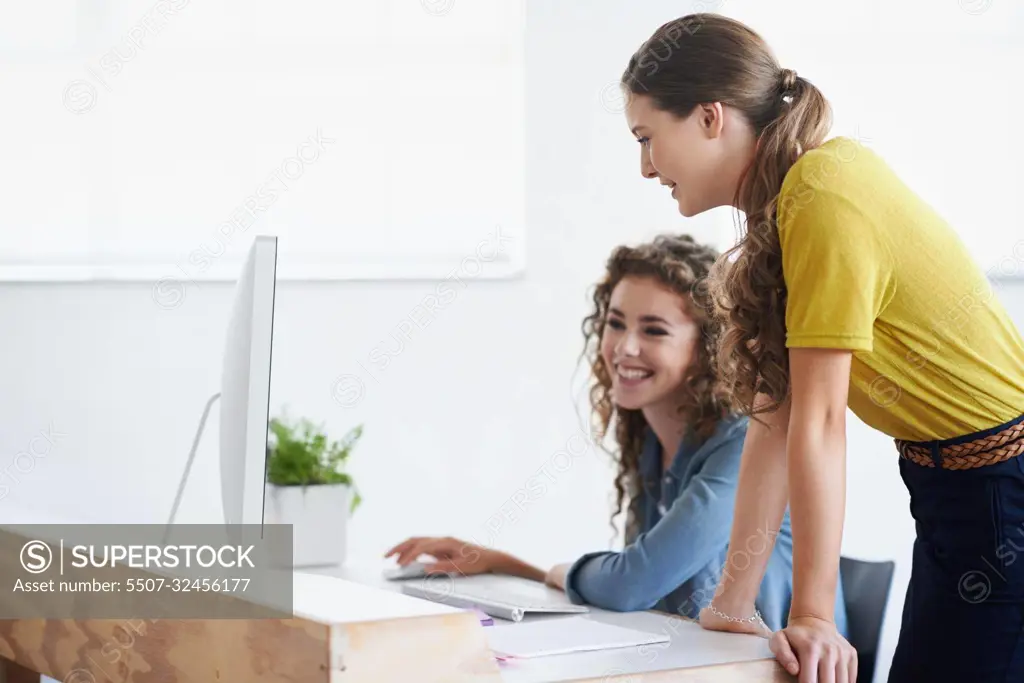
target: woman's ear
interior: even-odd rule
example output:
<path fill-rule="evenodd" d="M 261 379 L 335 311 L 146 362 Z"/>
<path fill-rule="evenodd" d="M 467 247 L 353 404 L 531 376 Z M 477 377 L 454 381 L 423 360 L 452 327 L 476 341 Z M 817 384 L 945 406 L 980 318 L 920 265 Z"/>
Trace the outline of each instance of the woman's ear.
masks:
<path fill-rule="evenodd" d="M 709 138 L 716 138 L 721 135 L 724 124 L 724 110 L 723 105 L 719 102 L 707 103 L 698 105 L 699 109 L 699 121 L 701 129 Z"/>

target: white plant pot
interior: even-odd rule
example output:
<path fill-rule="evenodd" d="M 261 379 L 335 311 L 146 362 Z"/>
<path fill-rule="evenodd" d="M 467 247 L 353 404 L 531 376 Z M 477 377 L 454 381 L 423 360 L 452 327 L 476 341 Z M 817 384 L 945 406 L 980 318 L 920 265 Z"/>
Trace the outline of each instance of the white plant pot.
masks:
<path fill-rule="evenodd" d="M 293 531 L 293 562 L 295 567 L 342 565 L 345 561 L 346 547 L 346 532 L 351 496 L 350 486 L 343 484 L 301 486 L 278 486 L 269 483 L 266 488 L 266 499 L 265 524 L 291 524 Z"/>

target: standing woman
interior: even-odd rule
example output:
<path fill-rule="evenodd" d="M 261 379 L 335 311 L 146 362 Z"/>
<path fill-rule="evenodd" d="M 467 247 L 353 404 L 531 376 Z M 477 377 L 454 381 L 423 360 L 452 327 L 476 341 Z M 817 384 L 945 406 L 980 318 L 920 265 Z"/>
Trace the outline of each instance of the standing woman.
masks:
<path fill-rule="evenodd" d="M 735 402 L 753 416 L 745 440 L 730 547 L 734 549 L 766 522 L 777 530 L 789 502 L 794 542 L 794 594 L 787 626 L 772 636 L 773 653 L 800 681 L 855 682 L 857 673 L 856 653 L 836 629 L 833 612 L 845 508 L 846 410 L 848 406 L 868 425 L 894 438 L 900 473 L 910 493 L 917 533 L 901 631 L 888 681 L 979 683 L 1024 680 L 1024 567 L 1004 545 L 1024 530 L 1024 341 L 954 230 L 872 151 L 844 137 L 825 141 L 831 125 L 831 109 L 819 89 L 778 64 L 765 42 L 745 25 L 719 15 L 692 15 L 662 26 L 633 56 L 624 74 L 628 124 L 640 144 L 643 175 L 668 185 L 682 215 L 691 216 L 718 206 L 733 206 L 746 214 L 742 240 L 716 263 L 711 290 L 725 323 L 718 359 Z M 729 553 L 729 575 L 699 619 L 706 629 L 753 631 L 738 621 L 751 615 L 767 555 L 737 564 Z"/>

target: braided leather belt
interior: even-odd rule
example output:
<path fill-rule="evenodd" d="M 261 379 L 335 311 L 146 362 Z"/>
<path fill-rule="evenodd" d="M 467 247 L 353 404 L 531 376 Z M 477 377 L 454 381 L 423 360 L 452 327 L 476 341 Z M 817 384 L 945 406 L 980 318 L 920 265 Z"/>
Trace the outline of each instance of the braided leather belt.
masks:
<path fill-rule="evenodd" d="M 997 433 L 971 441 L 947 445 L 939 448 L 942 469 L 958 470 L 975 468 L 999 463 L 1024 453 L 1024 422 L 1019 422 Z M 895 439 L 896 445 L 901 457 L 926 467 L 935 467 L 931 447 L 917 442 Z"/>

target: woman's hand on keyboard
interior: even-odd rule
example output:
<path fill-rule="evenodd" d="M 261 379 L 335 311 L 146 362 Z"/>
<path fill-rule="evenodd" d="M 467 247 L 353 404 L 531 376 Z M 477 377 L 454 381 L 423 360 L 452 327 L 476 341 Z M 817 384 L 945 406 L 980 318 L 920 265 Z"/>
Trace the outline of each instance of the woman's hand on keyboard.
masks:
<path fill-rule="evenodd" d="M 435 562 L 426 564 L 425 570 L 430 574 L 439 573 L 455 573 L 463 575 L 497 572 L 503 562 L 505 554 L 450 537 L 414 537 L 406 540 L 392 548 L 385 554 L 385 558 L 397 556 L 397 562 L 401 567 L 415 561 L 422 555 L 428 555 L 435 558 Z"/>

